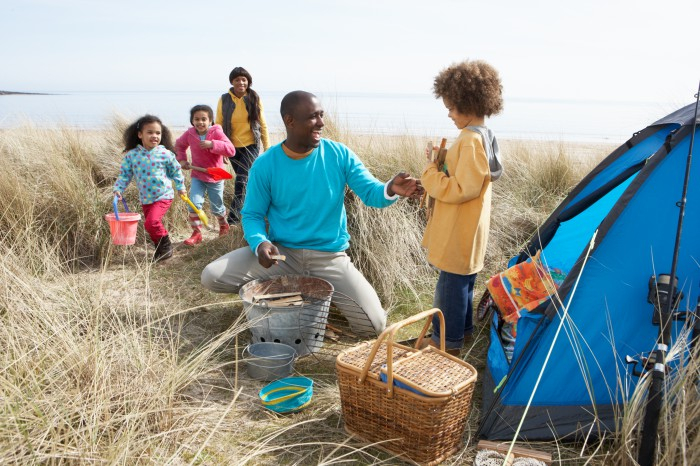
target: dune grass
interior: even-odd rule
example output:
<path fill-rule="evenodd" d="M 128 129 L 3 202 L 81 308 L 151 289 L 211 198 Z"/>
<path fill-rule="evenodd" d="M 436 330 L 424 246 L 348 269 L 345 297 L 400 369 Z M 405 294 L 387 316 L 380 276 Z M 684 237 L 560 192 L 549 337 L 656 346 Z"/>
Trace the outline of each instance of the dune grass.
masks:
<path fill-rule="evenodd" d="M 262 409 L 256 396 L 263 383 L 250 380 L 236 358 L 249 338 L 238 296 L 211 294 L 199 285 L 199 272 L 212 259 L 244 244 L 240 230 L 220 239 L 211 237 L 196 249 L 178 248 L 172 260 L 154 266 L 148 261 L 152 248 L 140 229 L 135 247 L 112 247 L 104 214 L 111 210 L 111 190 L 121 159 L 120 137 L 126 122 L 117 119 L 103 131 L 49 130 L 30 126 L 0 131 L 0 157 L 4 170 L 0 189 L 0 464 L 372 464 L 398 464 L 390 455 L 347 436 L 343 430 L 332 358 L 298 360 L 297 371 L 314 375 L 315 392 L 313 405 L 294 416 L 277 416 Z M 598 148 L 597 157 L 577 155 L 579 148 L 559 143 L 503 141 L 506 171 L 494 188 L 494 204 L 487 267 L 479 281 L 503 267 L 563 196 L 610 148 Z M 349 254 L 378 291 L 392 322 L 430 306 L 436 272 L 426 265 L 420 242 L 426 216 L 415 201 L 402 201 L 387 210 L 367 209 L 352 193 L 346 194 L 352 245 Z M 661 464 L 698 464 L 700 412 L 697 387 L 697 357 L 672 377 L 660 430 Z M 325 135 L 349 144 L 378 178 L 386 180 L 401 169 L 417 175 L 422 170 L 424 139 L 412 137 L 361 137 L 330 123 Z M 643 391 L 642 386 L 625 409 L 620 432 L 595 444 L 577 445 L 555 442 L 532 447 L 549 450 L 564 464 L 634 464 Z M 474 437 L 479 408 L 478 388 L 463 451 L 445 464 L 467 464 L 474 455 Z M 165 219 L 176 242 L 188 237 L 185 207 L 177 201 Z M 467 360 L 481 370 L 486 347 L 485 329 L 481 328 Z M 133 185 L 125 194 L 130 207 L 139 212 L 138 200 Z"/>

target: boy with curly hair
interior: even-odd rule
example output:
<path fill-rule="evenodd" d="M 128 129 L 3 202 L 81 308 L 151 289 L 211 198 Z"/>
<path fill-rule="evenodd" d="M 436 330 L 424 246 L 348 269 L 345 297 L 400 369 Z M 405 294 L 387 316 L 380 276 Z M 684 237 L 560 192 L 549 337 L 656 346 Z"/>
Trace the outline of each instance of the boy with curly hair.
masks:
<path fill-rule="evenodd" d="M 499 113 L 503 108 L 502 87 L 498 72 L 486 62 L 466 60 L 442 70 L 435 79 L 433 87 L 434 96 L 442 99 L 450 117 L 461 133 L 447 151 L 444 164 L 440 166 L 429 159 L 421 178 L 422 185 L 435 202 L 421 243 L 427 250 L 427 260 L 440 271 L 434 298 L 434 306 L 443 312 L 446 325 L 445 336 L 446 348 L 450 354 L 459 355 L 465 340 L 470 338 L 473 331 L 472 317 L 473 293 L 476 275 L 483 267 L 490 221 L 491 201 L 491 183 L 501 176 L 502 170 L 498 145 L 492 131 L 485 126 L 485 118 Z M 436 346 L 440 339 L 438 318 L 433 319 L 433 334 L 430 344 Z"/>

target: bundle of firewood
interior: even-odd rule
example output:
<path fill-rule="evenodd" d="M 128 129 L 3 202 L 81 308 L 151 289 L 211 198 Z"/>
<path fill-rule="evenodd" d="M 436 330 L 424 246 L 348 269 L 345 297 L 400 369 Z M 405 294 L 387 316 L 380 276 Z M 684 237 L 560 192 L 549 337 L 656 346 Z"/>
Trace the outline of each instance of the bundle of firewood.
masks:
<path fill-rule="evenodd" d="M 427 150 L 429 155 L 428 156 L 429 161 L 437 163 L 437 167 L 439 171 L 443 171 L 447 151 L 446 146 L 447 138 L 442 138 L 439 149 L 436 151 L 432 141 L 428 142 Z M 427 211 L 427 217 L 430 217 L 434 203 L 434 199 L 427 195 L 427 190 L 422 195 L 419 207 L 422 208 L 425 204 Z"/>
<path fill-rule="evenodd" d="M 300 292 L 288 292 L 284 293 L 278 293 L 259 295 L 254 295 L 251 300 L 255 305 L 264 302 L 270 307 L 302 306 L 304 304 L 304 300 Z"/>

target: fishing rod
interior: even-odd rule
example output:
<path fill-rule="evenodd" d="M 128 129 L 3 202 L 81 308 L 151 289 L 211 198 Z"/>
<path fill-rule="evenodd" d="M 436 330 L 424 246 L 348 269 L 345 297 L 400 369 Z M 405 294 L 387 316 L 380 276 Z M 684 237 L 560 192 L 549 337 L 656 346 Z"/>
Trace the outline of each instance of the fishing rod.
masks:
<path fill-rule="evenodd" d="M 669 347 L 671 336 L 672 311 L 676 302 L 675 295 L 677 283 L 676 273 L 689 180 L 695 134 L 698 116 L 698 107 L 700 103 L 700 82 L 696 98 L 695 109 L 682 193 L 681 201 L 677 204 L 679 208 L 679 215 L 673 254 L 670 277 L 668 285 L 668 294 L 658 307 L 656 305 L 654 312 L 658 314 L 659 322 L 659 334 L 653 354 L 654 365 L 651 375 L 651 382 L 648 390 L 646 410 L 643 422 L 643 428 L 638 457 L 638 463 L 642 466 L 653 466 L 655 458 L 659 417 L 663 400 L 663 390 L 666 372 L 666 356 Z M 660 290 L 657 283 L 657 292 L 660 298 L 664 290 Z"/>

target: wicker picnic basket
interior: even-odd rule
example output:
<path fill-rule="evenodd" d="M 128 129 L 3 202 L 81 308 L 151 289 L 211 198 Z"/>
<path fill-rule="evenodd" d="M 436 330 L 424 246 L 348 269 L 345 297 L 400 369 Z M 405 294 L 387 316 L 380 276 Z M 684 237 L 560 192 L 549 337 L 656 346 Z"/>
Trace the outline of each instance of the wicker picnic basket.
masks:
<path fill-rule="evenodd" d="M 416 463 L 430 465 L 438 464 L 459 450 L 470 409 L 477 373 L 473 366 L 444 352 L 444 317 L 439 309 L 432 309 L 394 324 L 386 329 L 376 340 L 363 343 L 340 353 L 335 361 L 346 432 L 370 442 L 380 442 L 377 446 Z M 427 319 L 414 348 L 395 342 L 395 335 L 400 328 L 423 319 Z M 434 313 L 439 315 L 441 330 L 440 350 L 430 346 L 424 349 L 419 349 Z"/>

